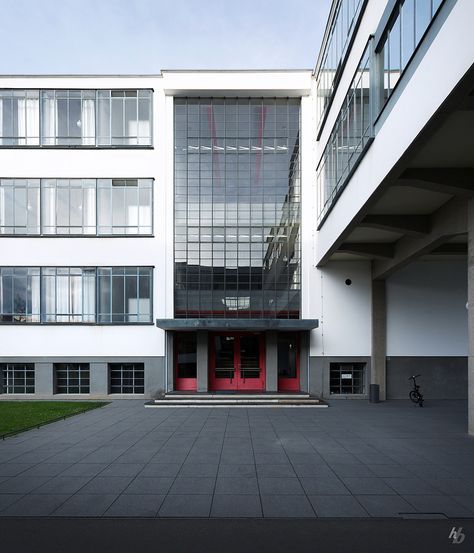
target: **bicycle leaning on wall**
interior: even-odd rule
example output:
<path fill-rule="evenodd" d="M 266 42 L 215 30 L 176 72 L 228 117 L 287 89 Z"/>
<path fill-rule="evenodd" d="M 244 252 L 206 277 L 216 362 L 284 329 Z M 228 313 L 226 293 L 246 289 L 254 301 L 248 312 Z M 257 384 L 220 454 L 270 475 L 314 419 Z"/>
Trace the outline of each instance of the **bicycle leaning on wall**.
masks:
<path fill-rule="evenodd" d="M 409 396 L 410 400 L 421 407 L 423 407 L 423 395 L 420 390 L 420 386 L 416 383 L 416 378 L 420 377 L 420 375 L 414 375 L 416 376 L 412 376 L 407 380 L 413 380 L 413 390 L 410 391 Z"/>

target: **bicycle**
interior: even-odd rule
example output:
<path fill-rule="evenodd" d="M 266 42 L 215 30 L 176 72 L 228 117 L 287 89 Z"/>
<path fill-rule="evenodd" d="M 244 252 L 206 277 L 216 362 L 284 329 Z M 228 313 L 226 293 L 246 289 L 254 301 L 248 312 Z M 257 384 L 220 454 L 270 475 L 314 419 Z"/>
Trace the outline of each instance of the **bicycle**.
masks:
<path fill-rule="evenodd" d="M 420 387 L 416 382 L 416 378 L 420 377 L 420 375 L 414 375 L 416 376 L 412 376 L 407 380 L 413 380 L 413 384 L 414 388 L 410 391 L 409 396 L 410 400 L 421 407 L 423 407 L 423 395 L 419 389 Z"/>

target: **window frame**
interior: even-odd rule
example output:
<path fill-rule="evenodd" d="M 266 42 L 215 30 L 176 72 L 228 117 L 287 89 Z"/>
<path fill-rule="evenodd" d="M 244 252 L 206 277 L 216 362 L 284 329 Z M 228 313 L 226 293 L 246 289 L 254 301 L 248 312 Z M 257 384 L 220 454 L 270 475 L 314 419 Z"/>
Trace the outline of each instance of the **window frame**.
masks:
<path fill-rule="evenodd" d="M 0 376 L 1 380 L 0 385 L 1 395 L 31 395 L 36 393 L 36 376 L 35 363 L 0 363 Z M 24 388 L 23 392 L 9 391 L 9 387 L 16 388 L 15 381 L 16 376 L 15 372 L 23 371 L 23 384 L 20 386 Z M 28 377 L 27 373 L 30 373 L 29 379 L 33 373 L 33 384 L 27 384 Z M 13 383 L 9 385 L 9 373 L 12 373 L 11 376 Z"/>
<path fill-rule="evenodd" d="M 53 363 L 54 384 L 53 389 L 55 395 L 90 395 L 90 363 Z M 74 369 L 78 374 L 78 384 L 76 385 L 79 390 L 78 392 L 72 392 L 68 390 L 73 386 L 70 382 L 70 374 Z M 58 383 L 59 377 L 58 373 L 65 373 L 66 384 L 60 386 Z M 86 379 L 87 383 L 85 384 L 82 383 L 83 379 Z M 64 388 L 64 391 L 59 391 L 59 387 Z M 81 391 L 83 387 L 88 391 Z"/>
<path fill-rule="evenodd" d="M 144 395 L 145 391 L 145 363 L 137 362 L 139 363 L 131 362 L 133 363 L 120 362 L 118 363 L 108 363 L 108 395 Z M 124 392 L 122 388 L 130 386 L 128 384 L 124 384 L 124 372 L 131 369 L 132 373 L 132 380 L 133 382 L 131 386 L 133 391 L 129 392 Z M 143 384 L 136 384 L 136 372 L 142 372 L 143 376 Z M 120 384 L 113 384 L 113 371 L 119 372 Z M 142 391 L 135 391 L 137 386 L 141 389 L 142 387 Z M 115 391 L 113 390 L 119 386 L 120 391 Z"/>

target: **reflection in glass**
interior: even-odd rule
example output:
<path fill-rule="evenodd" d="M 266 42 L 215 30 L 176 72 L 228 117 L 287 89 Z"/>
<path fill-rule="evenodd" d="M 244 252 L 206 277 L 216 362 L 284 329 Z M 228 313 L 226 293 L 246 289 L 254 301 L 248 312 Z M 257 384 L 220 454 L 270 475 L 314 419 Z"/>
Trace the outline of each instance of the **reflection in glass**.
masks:
<path fill-rule="evenodd" d="M 0 234 L 29 234 L 27 235 L 39 234 L 40 230 L 39 204 L 40 194 L 40 183 L 39 179 L 0 179 Z"/>
<path fill-rule="evenodd" d="M 298 318 L 300 299 L 300 236 L 300 172 L 299 149 L 300 99 L 175 98 L 175 316 L 179 318 L 197 317 L 230 318 L 250 317 Z"/>
<path fill-rule="evenodd" d="M 40 321 L 40 268 L 26 268 L 0 267 L 0 322 L 15 323 L 36 322 Z"/>

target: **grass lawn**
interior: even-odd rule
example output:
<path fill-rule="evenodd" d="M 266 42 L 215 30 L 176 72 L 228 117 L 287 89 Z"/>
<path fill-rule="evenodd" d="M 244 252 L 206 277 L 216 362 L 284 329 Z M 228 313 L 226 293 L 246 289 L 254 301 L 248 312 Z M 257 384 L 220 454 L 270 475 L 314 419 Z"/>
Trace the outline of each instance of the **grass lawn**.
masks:
<path fill-rule="evenodd" d="M 6 434 L 16 433 L 62 418 L 81 413 L 106 405 L 108 402 L 56 401 L 0 401 L 0 437 Z"/>

